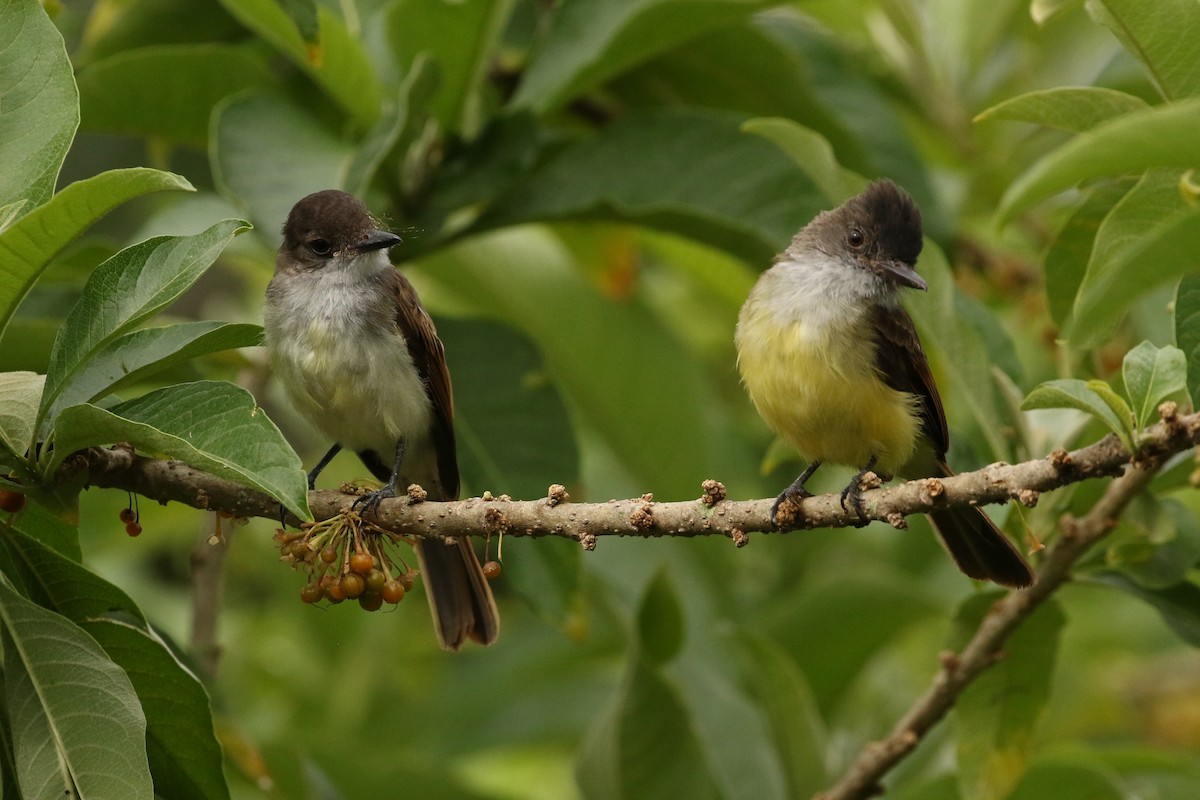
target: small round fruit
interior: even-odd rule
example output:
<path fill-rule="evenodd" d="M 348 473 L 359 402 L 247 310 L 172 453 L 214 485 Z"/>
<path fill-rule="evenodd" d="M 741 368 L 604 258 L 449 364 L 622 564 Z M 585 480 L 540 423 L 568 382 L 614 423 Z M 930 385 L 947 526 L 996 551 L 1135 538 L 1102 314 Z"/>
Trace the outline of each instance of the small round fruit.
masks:
<path fill-rule="evenodd" d="M 128 507 L 121 509 L 119 515 L 120 521 L 125 524 L 128 524 L 137 521 L 136 514 L 133 509 Z"/>
<path fill-rule="evenodd" d="M 365 581 L 363 577 L 357 573 L 351 572 L 342 576 L 339 585 L 343 594 L 348 598 L 358 598 L 365 592 Z"/>
<path fill-rule="evenodd" d="M 349 562 L 350 568 L 353 572 L 365 575 L 369 573 L 373 567 L 373 559 L 369 553 L 362 551 L 358 551 L 351 557 Z"/>
<path fill-rule="evenodd" d="M 338 558 L 338 550 L 330 545 L 321 550 L 320 555 L 323 562 L 328 563 L 332 563 Z"/>
<path fill-rule="evenodd" d="M 397 580 L 389 580 L 383 585 L 381 593 L 383 600 L 390 604 L 397 604 L 402 600 L 406 592 L 404 586 Z"/>
<path fill-rule="evenodd" d="M 358 598 L 360 607 L 367 611 L 376 611 L 380 609 L 384 601 L 382 595 L 378 593 L 364 593 Z"/>
<path fill-rule="evenodd" d="M 326 588 L 326 597 L 334 604 L 340 603 L 346 599 L 346 595 L 342 592 L 339 581 L 332 581 Z"/>
<path fill-rule="evenodd" d="M 302 587 L 300 594 L 302 602 L 310 604 L 315 603 L 321 600 L 325 595 L 325 591 L 319 583 L 310 583 Z"/>
<path fill-rule="evenodd" d="M 398 580 L 406 592 L 411 592 L 414 585 L 414 580 L 415 572 L 409 571 L 398 575 Z"/>
<path fill-rule="evenodd" d="M 143 529 L 139 523 L 135 522 L 126 523 L 125 530 L 130 537 L 136 537 L 140 535 Z"/>
<path fill-rule="evenodd" d="M 387 579 L 383 572 L 377 569 L 372 569 L 367 575 L 365 580 L 366 592 L 380 593 Z"/>
<path fill-rule="evenodd" d="M 482 570 L 485 577 L 490 580 L 497 578 L 501 573 L 501 564 L 496 561 L 488 561 L 482 565 Z"/>
<path fill-rule="evenodd" d="M 14 513 L 18 512 L 24 508 L 26 504 L 26 496 L 18 492 L 0 489 L 0 510 L 9 513 Z"/>

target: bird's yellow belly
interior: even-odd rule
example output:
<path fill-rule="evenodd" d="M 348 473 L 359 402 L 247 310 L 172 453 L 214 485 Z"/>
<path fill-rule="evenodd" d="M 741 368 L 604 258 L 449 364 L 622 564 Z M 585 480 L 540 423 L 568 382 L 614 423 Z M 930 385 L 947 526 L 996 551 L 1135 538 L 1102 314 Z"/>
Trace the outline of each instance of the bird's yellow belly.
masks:
<path fill-rule="evenodd" d="M 871 342 L 850 332 L 806 330 L 800 322 L 781 327 L 771 322 L 752 318 L 743 320 L 738 333 L 739 368 L 750 397 L 769 426 L 808 459 L 863 468 L 873 455 L 881 472 L 894 473 L 912 456 L 919 425 L 913 396 L 890 388 L 878 376 Z"/>

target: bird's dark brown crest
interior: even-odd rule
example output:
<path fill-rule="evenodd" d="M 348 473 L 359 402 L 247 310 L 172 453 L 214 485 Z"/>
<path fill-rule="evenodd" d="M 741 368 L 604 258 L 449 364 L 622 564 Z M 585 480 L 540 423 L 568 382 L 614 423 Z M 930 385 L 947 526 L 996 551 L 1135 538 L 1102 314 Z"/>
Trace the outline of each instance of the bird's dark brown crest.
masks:
<path fill-rule="evenodd" d="M 877 256 L 893 258 L 909 264 L 915 263 L 922 249 L 922 226 L 919 208 L 909 195 L 890 180 L 879 180 L 873 182 L 860 194 L 848 201 L 844 207 L 852 219 L 868 228 L 868 239 L 874 243 Z"/>
<path fill-rule="evenodd" d="M 334 251 L 341 251 L 346 247 L 357 243 L 380 226 L 359 198 L 342 191 L 330 189 L 308 195 L 294 205 L 283 227 L 284 249 L 291 249 L 315 239 L 328 241 Z"/>

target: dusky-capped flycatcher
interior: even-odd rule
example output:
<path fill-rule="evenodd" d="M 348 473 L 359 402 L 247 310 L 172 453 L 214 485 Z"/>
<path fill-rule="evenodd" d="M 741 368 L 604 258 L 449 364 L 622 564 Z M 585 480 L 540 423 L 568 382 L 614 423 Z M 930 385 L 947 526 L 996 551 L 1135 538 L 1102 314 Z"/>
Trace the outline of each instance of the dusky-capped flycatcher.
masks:
<path fill-rule="evenodd" d="M 949 446 L 949 433 L 940 397 L 913 322 L 900 303 L 900 288 L 927 289 L 914 267 L 923 244 L 920 212 L 912 199 L 892 182 L 881 179 L 835 209 L 821 213 L 795 235 L 790 245 L 758 279 L 740 313 L 736 334 L 739 367 L 745 387 L 764 421 L 810 462 L 801 475 L 777 497 L 770 514 L 774 525 L 780 504 L 810 496 L 804 484 L 823 461 L 861 469 L 842 493 L 843 508 L 849 499 L 861 516 L 860 479 L 868 471 L 908 478 L 952 476 L 945 459 Z M 947 507 L 928 515 L 957 566 L 968 576 L 1012 587 L 1032 586 L 1036 577 L 1026 560 L 980 509 Z"/>
<path fill-rule="evenodd" d="M 275 374 L 302 415 L 335 444 L 307 476 L 310 490 L 320 472 L 344 446 L 356 452 L 369 471 L 387 485 L 357 502 L 369 510 L 410 483 L 419 483 L 433 500 L 455 500 L 459 490 L 453 418 L 452 388 L 442 344 L 411 283 L 390 263 L 387 253 L 401 238 L 381 228 L 360 200 L 344 192 L 329 189 L 304 197 L 292 209 L 285 224 L 264 312 L 265 337 Z M 496 640 L 500 622 L 493 596 L 467 536 L 450 546 L 435 539 L 414 542 L 439 643 L 454 651 L 468 638 L 486 645 Z"/>

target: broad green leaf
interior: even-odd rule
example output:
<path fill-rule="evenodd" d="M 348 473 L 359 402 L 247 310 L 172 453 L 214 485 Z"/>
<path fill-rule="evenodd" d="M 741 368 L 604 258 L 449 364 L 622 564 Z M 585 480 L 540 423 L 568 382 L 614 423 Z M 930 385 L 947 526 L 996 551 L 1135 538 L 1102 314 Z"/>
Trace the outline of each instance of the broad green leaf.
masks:
<path fill-rule="evenodd" d="M 1133 301 L 1147 290 L 1195 270 L 1200 261 L 1200 206 L 1189 206 L 1180 200 L 1178 171 L 1151 170 L 1112 208 L 1097 233 L 1087 271 L 1079 288 L 1070 324 L 1064 333 L 1078 349 L 1102 342 Z"/>
<path fill-rule="evenodd" d="M 1030 15 L 1038 25 L 1043 25 L 1052 18 L 1066 11 L 1083 4 L 1084 0 L 1033 0 L 1030 4 Z"/>
<path fill-rule="evenodd" d="M 1126 447 L 1132 450 L 1132 428 L 1133 414 L 1126 403 L 1122 410 L 1119 405 L 1125 402 L 1101 381 L 1086 382 L 1078 379 L 1060 379 L 1042 383 L 1031 391 L 1020 406 L 1022 410 L 1057 408 L 1074 408 L 1087 412 L 1101 421 L 1122 440 Z M 1099 386 L 1107 388 L 1109 393 L 1102 395 L 1098 390 Z M 1119 406 L 1114 410 L 1113 404 Z"/>
<path fill-rule="evenodd" d="M 1151 589 L 1143 586 L 1125 574 L 1117 571 L 1105 571 L 1087 574 L 1086 579 L 1123 591 L 1149 604 L 1161 615 L 1168 626 L 1186 643 L 1200 648 L 1200 586 L 1190 582 L 1185 582 L 1163 589 Z"/>
<path fill-rule="evenodd" d="M 650 664 L 659 665 L 667 663 L 679 653 L 684 641 L 684 615 L 676 592 L 666 572 L 661 570 L 650 580 L 637 612 L 638 642 L 640 647 L 639 656 Z"/>
<path fill-rule="evenodd" d="M 273 77 L 264 56 L 244 47 L 224 44 L 148 46 L 120 53 L 92 64 L 80 71 L 78 78 L 83 128 L 90 130 L 146 137 L 161 137 L 176 143 L 203 146 L 207 141 L 213 107 L 223 98 L 243 90 L 272 83 Z"/>
<path fill-rule="evenodd" d="M 1194 408 L 1200 407 L 1200 275 L 1183 276 L 1177 289 L 1174 307 L 1174 318 L 1175 343 L 1184 353 L 1186 360 L 1188 390 Z"/>
<path fill-rule="evenodd" d="M 1007 222 L 1020 212 L 1040 201 L 1074 186 L 1087 179 L 1135 173 L 1154 167 L 1193 168 L 1200 160 L 1200 138 L 1194 134 L 1200 126 L 1200 98 L 1183 101 L 1126 114 L 1101 124 L 1090 131 L 1080 134 L 1039 160 L 1010 186 L 1003 197 L 997 212 L 998 221 Z"/>
<path fill-rule="evenodd" d="M 1139 0 L 1088 0 L 1086 7 L 1094 20 L 1110 29 L 1130 54 L 1141 61 L 1160 91 L 1170 100 L 1194 96 L 1200 93 L 1200 64 L 1194 56 L 1193 48 L 1200 35 L 1200 6 L 1193 0 L 1156 0 L 1150 3 Z"/>
<path fill-rule="evenodd" d="M 218 107 L 214 120 L 215 131 L 210 151 L 215 180 L 225 194 L 240 200 L 261 235 L 267 237 L 272 247 L 277 245 L 279 232 L 292 205 L 307 194 L 329 188 L 342 188 L 354 155 L 354 146 L 329 129 L 317 118 L 281 94 L 263 91 L 253 91 L 234 98 Z M 264 130 L 274 132 L 269 136 L 263 135 Z"/>
<path fill-rule="evenodd" d="M 839 205 L 849 197 L 863 190 L 866 184 L 865 178 L 841 166 L 829 142 L 817 132 L 791 120 L 779 118 L 760 118 L 748 120 L 742 127 L 744 131 L 766 138 L 788 155 L 822 192 L 826 201 L 832 206 Z"/>
<path fill-rule="evenodd" d="M 1041 605 L 1006 642 L 1004 656 L 967 687 L 956 703 L 958 780 L 963 797 L 993 800 L 1007 798 L 1021 776 L 1030 757 L 1035 727 L 1049 699 L 1056 660 L 1059 636 L 1066 622 L 1065 616 L 1055 601 Z M 959 610 L 956 620 L 955 650 L 964 645 L 1002 593 L 990 592 L 970 598 Z"/>
<path fill-rule="evenodd" d="M 137 168 L 109 171 L 88 179 L 72 183 L 56 194 L 50 201 L 29 213 L 0 235 L 0 335 L 4 332 L 15 310 L 50 261 L 94 222 L 114 208 L 131 199 L 153 192 L 171 189 L 193 191 L 193 186 L 180 176 L 151 169 Z"/>
<path fill-rule="evenodd" d="M 146 622 L 141 610 L 125 592 L 87 569 L 80 563 L 52 549 L 42 542 L 0 521 L 0 535 L 31 599 L 42 607 L 52 610 L 77 623 L 119 612 L 144 627 Z"/>
<path fill-rule="evenodd" d="M 315 45 L 308 44 L 289 12 L 273 0 L 221 0 L 221 5 L 244 25 L 278 50 L 296 66 L 309 75 L 324 92 L 350 114 L 362 129 L 368 129 L 378 119 L 382 95 L 382 89 L 358 32 L 349 29 L 346 21 L 324 4 L 318 7 L 319 42 Z M 266 131 L 285 132 L 278 128 L 261 128 L 257 131 L 260 136 Z M 273 136 L 262 136 L 270 142 Z"/>
<path fill-rule="evenodd" d="M 200 681 L 176 659 L 170 650 L 153 632 L 112 619 L 94 619 L 81 624 L 83 628 L 127 674 L 140 702 L 146 718 L 146 748 L 156 796 L 178 800 L 219 800 L 230 796 L 222 772 L 222 753 L 214 732 L 208 695 Z"/>
<path fill-rule="evenodd" d="M 658 53 L 667 51 L 702 33 L 743 19 L 765 4 L 759 0 L 628 0 L 621 3 L 565 3 L 557 8 L 551 29 L 534 54 L 513 101 L 517 106 L 529 106 L 539 113 L 556 107 L 582 92 L 596 87 L 605 80 Z"/>
<path fill-rule="evenodd" d="M 73 139 L 79 120 L 78 95 L 62 37 L 37 0 L 6 0 L 0 7 L 0 165 L 0 206 L 25 200 L 32 204 L 28 208 L 42 205 L 50 199 L 61 166 Z M 0 314 L 0 331 L 6 317 Z M 5 260 L 0 252 L 0 265 Z M 5 295 L 0 285 L 0 298 Z"/>
<path fill-rule="evenodd" d="M 1187 365 L 1186 357 L 1180 349 L 1173 347 L 1158 348 L 1149 342 L 1143 342 L 1125 355 L 1122 371 L 1126 393 L 1132 406 L 1134 417 L 1139 428 L 1144 428 L 1156 419 L 1158 405 L 1171 396 L 1186 389 Z"/>
<path fill-rule="evenodd" d="M 425 0 L 401 0 L 392 5 L 387 14 L 387 30 L 393 53 L 407 73 L 411 73 L 422 54 L 436 65 L 438 84 L 429 109 L 444 130 L 460 132 L 468 139 L 474 138 L 485 122 L 484 92 L 489 69 L 496 57 L 496 51 L 513 6 L 512 0 L 493 2 L 429 2 Z"/>
<path fill-rule="evenodd" d="M 708 773 L 702 766 L 704 762 L 693 726 L 675 688 L 653 667 L 636 659 L 631 665 L 613 705 L 598 718 L 581 745 L 576 763 L 576 775 L 581 792 L 586 800 L 613 800 L 630 797 L 659 798 L 677 797 L 692 800 L 716 800 L 721 796 Z"/>
<path fill-rule="evenodd" d="M 280 0 L 283 9 L 291 19 L 301 37 L 306 43 L 313 44 L 319 41 L 320 28 L 317 4 L 315 0 Z"/>
<path fill-rule="evenodd" d="M 0 691 L 0 797 L 9 798 L 21 798 L 21 793 L 17 781 L 17 768 L 14 758 L 15 745 L 13 739 L 7 706 L 4 695 Z"/>
<path fill-rule="evenodd" d="M 1113 772 L 1099 764 L 1071 763 L 1060 756 L 1047 763 L 1043 761 L 1031 765 L 1007 800 L 1129 800 L 1130 796 L 1122 787 Z"/>
<path fill-rule="evenodd" d="M 23 459 L 32 437 L 33 429 L 46 376 L 30 372 L 0 372 L 0 446 L 4 452 L 0 454 L 0 463 L 12 464 Z"/>
<path fill-rule="evenodd" d="M 680 234 L 734 253 L 763 266 L 790 241 L 793 234 L 827 204 L 805 176 L 773 144 L 741 131 L 742 116 L 725 112 L 674 110 L 632 113 L 585 140 L 568 147 L 529 174 L 509 192 L 499 198 L 477 226 L 485 229 L 533 221 L 577 218 L 622 220 Z"/>
<path fill-rule="evenodd" d="M 89 362 L 108 347 L 122 334 L 176 299 L 204 273 L 231 238 L 247 228 L 248 224 L 240 220 L 222 220 L 198 235 L 185 237 L 156 237 L 123 250 L 96 268 L 84 288 L 80 300 L 68 315 L 56 339 L 49 365 L 39 416 L 43 419 L 56 399 L 89 366 Z"/>
<path fill-rule="evenodd" d="M 67 406 L 95 401 L 106 394 L 141 380 L 162 370 L 199 356 L 224 350 L 260 345 L 262 337 L 261 325 L 215 322 L 188 322 L 161 327 L 136 330 L 118 337 L 84 363 L 68 385 L 53 403 L 45 416 L 46 424 L 51 424 L 58 412 Z"/>
<path fill-rule="evenodd" d="M 1168 589 L 1185 581 L 1193 568 L 1200 562 L 1200 523 L 1190 508 L 1171 498 L 1156 500 L 1157 510 L 1147 530 L 1129 525 L 1136 533 L 1132 539 L 1124 537 L 1109 547 L 1105 562 L 1107 566 L 1116 568 L 1143 587 L 1152 590 Z"/>
<path fill-rule="evenodd" d="M 78 528 L 38 503 L 30 503 L 23 512 L 11 521 L 11 526 L 43 545 L 52 549 L 67 558 L 77 562 L 82 558 L 79 542 Z"/>
<path fill-rule="evenodd" d="M 107 410 L 86 403 L 62 410 L 55 424 L 53 456 L 45 471 L 50 475 L 71 452 L 92 446 L 128 442 L 139 450 L 181 460 L 198 469 L 250 486 L 275 498 L 303 520 L 312 519 L 307 506 L 307 482 L 298 457 L 245 389 L 223 382 L 202 381 L 166 387 Z"/>
<path fill-rule="evenodd" d="M 1051 316 L 1060 329 L 1069 325 L 1079 289 L 1091 259 L 1097 232 L 1107 215 L 1133 185 L 1131 181 L 1118 181 L 1099 185 L 1086 192 L 1082 201 L 1064 222 L 1043 258 L 1046 291 Z"/>
<path fill-rule="evenodd" d="M 1133 112 L 1147 109 L 1148 105 L 1138 97 L 1104 87 L 1060 87 L 1026 93 L 1006 100 L 982 112 L 975 117 L 976 122 L 999 120 L 1033 123 L 1076 133 L 1087 131 L 1106 121 Z"/>
<path fill-rule="evenodd" d="M 94 640 L 70 621 L 21 597 L 4 581 L 0 581 L 0 619 L 3 623 L 5 693 L 15 742 L 18 780 L 24 798 L 122 798 L 126 800 L 151 800 L 153 792 L 146 751 L 146 721 L 128 676 L 112 662 Z"/>
<path fill-rule="evenodd" d="M 31 204 L 28 199 L 20 199 L 4 205 L 0 207 L 0 235 L 6 230 L 28 209 Z"/>

